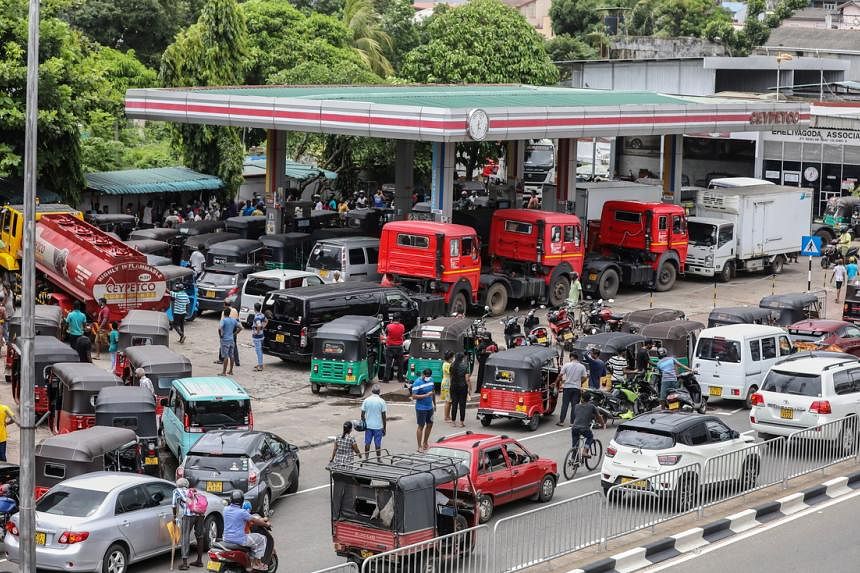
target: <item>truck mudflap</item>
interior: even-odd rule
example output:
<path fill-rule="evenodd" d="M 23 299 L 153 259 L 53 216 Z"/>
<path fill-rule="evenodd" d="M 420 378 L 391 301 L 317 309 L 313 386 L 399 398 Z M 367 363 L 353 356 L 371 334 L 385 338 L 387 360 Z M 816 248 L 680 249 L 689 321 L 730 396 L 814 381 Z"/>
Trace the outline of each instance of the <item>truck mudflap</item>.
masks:
<path fill-rule="evenodd" d="M 447 305 L 445 301 L 444 296 L 436 294 L 422 293 L 410 294 L 410 298 L 418 304 L 418 308 L 419 316 L 423 319 L 432 318 L 446 315 Z"/>

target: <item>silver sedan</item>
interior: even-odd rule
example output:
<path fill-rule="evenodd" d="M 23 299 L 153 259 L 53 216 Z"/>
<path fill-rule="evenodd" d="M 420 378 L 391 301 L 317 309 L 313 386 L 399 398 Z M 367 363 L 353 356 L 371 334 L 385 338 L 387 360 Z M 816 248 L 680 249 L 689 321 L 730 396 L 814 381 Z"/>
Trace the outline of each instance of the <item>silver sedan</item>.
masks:
<path fill-rule="evenodd" d="M 126 573 L 129 564 L 170 551 L 171 545 L 167 524 L 172 518 L 171 502 L 175 484 L 152 476 L 114 472 L 95 472 L 68 479 L 54 487 L 39 500 L 36 506 L 36 563 L 39 569 L 70 571 L 96 571 L 106 573 Z M 208 509 L 204 519 L 205 544 L 209 545 L 223 530 L 223 501 L 207 493 Z M 15 563 L 19 562 L 18 514 L 12 517 L 4 542 L 9 560 Z"/>

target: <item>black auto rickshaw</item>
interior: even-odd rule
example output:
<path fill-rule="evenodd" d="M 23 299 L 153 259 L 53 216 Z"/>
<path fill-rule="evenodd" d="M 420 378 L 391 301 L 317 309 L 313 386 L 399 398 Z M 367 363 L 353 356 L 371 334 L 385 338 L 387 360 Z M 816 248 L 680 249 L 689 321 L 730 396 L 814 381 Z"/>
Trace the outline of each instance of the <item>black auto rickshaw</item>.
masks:
<path fill-rule="evenodd" d="M 158 345 L 169 346 L 169 339 L 170 325 L 167 316 L 164 312 L 134 309 L 129 311 L 119 324 L 118 328 L 119 338 L 114 373 L 120 377 L 126 367 L 125 350 L 131 347 L 146 345 Z"/>
<path fill-rule="evenodd" d="M 35 335 L 52 336 L 60 340 L 62 334 L 63 318 L 62 308 L 57 305 L 36 304 L 34 308 Z M 7 319 L 6 324 L 10 343 L 14 341 L 20 335 L 21 321 L 21 310 L 17 309 L 12 316 Z"/>
<path fill-rule="evenodd" d="M 360 235 L 378 237 L 380 236 L 382 227 L 388 218 L 388 214 L 386 210 L 378 209 L 356 209 L 348 211 L 345 215 L 345 227 L 358 231 Z"/>
<path fill-rule="evenodd" d="M 170 258 L 172 255 L 172 247 L 169 242 L 152 239 L 129 239 L 123 243 L 129 247 L 133 248 L 143 254 L 151 254 Z"/>
<path fill-rule="evenodd" d="M 132 384 L 134 380 L 134 373 L 138 368 L 142 368 L 152 384 L 157 396 L 156 411 L 159 417 L 171 390 L 173 379 L 192 377 L 192 363 L 187 357 L 174 351 L 163 345 L 145 345 L 126 348 L 123 371 L 114 373 L 121 377 L 126 384 Z"/>
<path fill-rule="evenodd" d="M 183 243 L 190 242 L 191 244 L 195 243 L 194 238 L 200 235 L 220 232 L 225 229 L 225 223 L 222 221 L 207 220 L 203 221 L 188 221 L 180 224 L 176 229 L 178 237 L 178 242 Z"/>
<path fill-rule="evenodd" d="M 643 338 L 653 340 L 665 349 L 681 363 L 686 366 L 690 366 L 698 335 L 705 327 L 701 322 L 686 320 L 671 320 L 671 321 L 655 323 L 643 326 L 640 333 Z M 657 358 L 656 352 L 651 361 L 656 362 Z"/>
<path fill-rule="evenodd" d="M 774 311 L 767 309 L 756 307 L 716 307 L 710 313 L 708 319 L 708 328 L 727 325 L 738 324 L 752 324 L 771 325 L 774 321 Z"/>
<path fill-rule="evenodd" d="M 432 373 L 433 382 L 438 386 L 442 380 L 442 368 L 445 352 L 465 352 L 468 372 L 472 372 L 474 366 L 476 349 L 472 319 L 453 317 L 441 317 L 419 324 L 410 331 L 410 344 L 407 370 L 409 377 L 413 379 L 421 374 L 425 369 L 429 369 Z"/>
<path fill-rule="evenodd" d="M 470 477 L 470 468 L 458 457 L 426 453 L 393 455 L 387 453 L 380 457 L 372 456 L 355 461 L 351 464 L 331 465 L 330 470 L 332 537 L 336 553 L 355 562 L 361 562 L 377 554 L 442 537 L 439 542 L 423 545 L 403 555 L 391 555 L 389 561 L 368 570 L 433 571 L 452 570 L 458 560 L 471 551 L 475 543 L 475 532 L 467 538 L 446 536 L 478 525 L 477 494 Z"/>
<path fill-rule="evenodd" d="M 225 227 L 227 232 L 238 234 L 241 238 L 255 240 L 266 233 L 266 215 L 247 215 L 245 216 L 238 216 L 227 218 Z"/>
<path fill-rule="evenodd" d="M 310 375 L 311 389 L 313 393 L 319 393 L 321 386 L 346 388 L 359 396 L 363 396 L 367 385 L 373 381 L 378 374 L 383 351 L 381 340 L 382 322 L 376 317 L 347 315 L 323 324 L 316 332 L 313 339 L 313 350 Z"/>
<path fill-rule="evenodd" d="M 555 382 L 559 368 L 556 350 L 542 346 L 534 345 L 517 347 L 490 355 L 486 362 L 477 415 L 483 426 L 489 426 L 494 418 L 508 418 L 522 421 L 532 432 L 538 429 L 542 415 L 551 415 L 555 409 L 557 401 L 557 392 Z"/>
<path fill-rule="evenodd" d="M 149 240 L 155 240 L 165 242 L 171 244 L 175 242 L 178 234 L 177 230 L 172 228 L 156 227 L 155 228 L 137 229 L 133 231 L 129 234 L 128 240 L 140 240 L 144 239 Z"/>
<path fill-rule="evenodd" d="M 39 415 L 49 412 L 48 387 L 47 381 L 49 368 L 56 363 L 67 362 L 79 362 L 79 353 L 69 345 L 52 336 L 38 335 L 34 339 L 33 351 L 34 359 L 35 412 Z M 15 402 L 20 404 L 20 384 L 21 352 L 17 342 L 9 342 L 9 355 L 12 361 L 6 368 L 6 381 L 11 384 L 12 395 Z"/>
<path fill-rule="evenodd" d="M 310 234 L 294 232 L 281 234 L 263 235 L 258 239 L 266 247 L 265 260 L 265 269 L 282 269 L 303 270 L 311 249 L 314 243 Z"/>
<path fill-rule="evenodd" d="M 638 333 L 642 327 L 648 324 L 663 322 L 674 320 L 681 320 L 685 318 L 685 313 L 680 310 L 664 308 L 648 308 L 629 312 L 624 317 L 622 322 L 621 331 L 634 334 Z"/>
<path fill-rule="evenodd" d="M 35 450 L 35 498 L 40 498 L 53 486 L 68 478 L 97 471 L 111 471 L 137 473 L 141 473 L 141 462 L 137 436 L 133 430 L 114 427 L 96 426 L 48 437 L 37 444 Z"/>
<path fill-rule="evenodd" d="M 759 307 L 773 311 L 775 316 L 775 325 L 782 326 L 788 326 L 801 320 L 819 318 L 823 316 L 822 302 L 816 293 L 786 293 L 763 297 L 760 301 Z"/>
<path fill-rule="evenodd" d="M 860 324 L 860 285 L 849 283 L 846 286 L 846 292 L 843 305 L 842 316 L 842 320 L 856 324 Z"/>
<path fill-rule="evenodd" d="M 104 387 L 122 385 L 122 380 L 112 373 L 91 363 L 65 362 L 53 364 L 50 368 L 48 379 L 49 422 L 52 433 L 65 433 L 93 426 L 95 422 L 94 417 L 94 397 Z"/>
<path fill-rule="evenodd" d="M 202 245 L 205 249 L 209 249 L 214 245 L 223 242 L 241 238 L 238 234 L 227 232 L 216 232 L 210 233 L 202 234 L 191 237 L 181 246 L 180 253 L 180 261 L 190 261 L 190 255 Z"/>
<path fill-rule="evenodd" d="M 99 426 L 129 429 L 135 432 L 143 452 L 142 464 L 144 473 L 161 477 L 158 452 L 159 448 L 159 437 L 156 412 L 156 399 L 148 390 L 138 387 L 120 386 L 101 388 L 95 400 L 95 425 Z"/>
<path fill-rule="evenodd" d="M 103 231 L 115 233 L 123 241 L 127 240 L 130 234 L 135 228 L 137 224 L 137 219 L 134 215 L 118 213 L 117 214 L 103 213 L 85 213 L 84 217 L 85 221 L 97 227 Z"/>
<path fill-rule="evenodd" d="M 240 263 L 249 264 L 261 268 L 265 261 L 266 249 L 265 245 L 259 240 L 245 239 L 235 239 L 215 244 L 211 246 L 206 254 L 207 265 L 214 265 L 230 263 Z"/>

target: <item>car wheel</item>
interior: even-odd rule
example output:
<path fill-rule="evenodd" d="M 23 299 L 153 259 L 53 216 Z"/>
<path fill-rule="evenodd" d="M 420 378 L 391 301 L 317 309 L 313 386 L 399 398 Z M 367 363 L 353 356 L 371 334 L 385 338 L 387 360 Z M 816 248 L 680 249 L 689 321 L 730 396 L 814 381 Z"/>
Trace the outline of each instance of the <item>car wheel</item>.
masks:
<path fill-rule="evenodd" d="M 269 492 L 265 491 L 262 496 L 259 505 L 259 514 L 264 517 L 268 516 L 271 510 L 271 496 Z"/>
<path fill-rule="evenodd" d="M 599 297 L 605 299 L 613 298 L 617 295 L 620 284 L 620 279 L 616 270 L 611 268 L 605 270 L 599 277 L 597 289 Z"/>
<path fill-rule="evenodd" d="M 719 276 L 719 280 L 724 283 L 728 282 L 733 278 L 734 274 L 734 263 L 729 260 L 724 266 Z"/>
<path fill-rule="evenodd" d="M 479 521 L 481 523 L 486 523 L 491 519 L 494 512 L 494 502 L 491 496 L 485 495 L 480 495 L 478 499 Z"/>
<path fill-rule="evenodd" d="M 687 474 L 680 477 L 675 492 L 675 501 L 676 509 L 681 512 L 685 512 L 695 507 L 698 502 L 698 484 L 696 476 L 692 474 Z"/>
<path fill-rule="evenodd" d="M 480 417 L 480 422 L 483 427 L 488 427 L 492 424 L 493 416 L 489 415 L 484 415 Z"/>
<path fill-rule="evenodd" d="M 286 491 L 287 494 L 292 494 L 297 492 L 299 487 L 300 467 L 297 460 L 295 469 L 291 478 L 290 484 Z"/>
<path fill-rule="evenodd" d="M 128 551 L 121 544 L 113 544 L 108 549 L 103 557 L 102 566 L 102 573 L 126 573 L 128 565 Z"/>
<path fill-rule="evenodd" d="M 217 539 L 221 537 L 220 527 L 217 519 L 213 514 L 211 514 L 205 518 L 203 528 L 204 536 L 203 540 L 205 544 L 204 550 L 207 550 L 214 544 Z"/>
<path fill-rule="evenodd" d="M 551 306 L 556 307 L 563 305 L 568 298 L 571 286 L 568 278 L 564 276 L 557 276 L 551 283 L 548 296 Z"/>
<path fill-rule="evenodd" d="M 488 289 L 486 295 L 486 304 L 490 309 L 489 313 L 493 316 L 498 316 L 504 313 L 508 304 L 508 293 L 504 284 L 498 282 L 491 285 Z"/>
<path fill-rule="evenodd" d="M 315 383 L 311 383 L 311 390 L 313 394 L 319 394 L 321 389 L 320 385 Z"/>
<path fill-rule="evenodd" d="M 854 455 L 856 448 L 857 426 L 855 417 L 850 417 L 845 419 L 839 438 L 840 448 L 843 456 Z"/>
<path fill-rule="evenodd" d="M 658 292 L 665 292 L 671 290 L 676 281 L 677 275 L 677 270 L 672 262 L 666 261 L 661 265 L 656 278 L 655 290 Z"/>
<path fill-rule="evenodd" d="M 748 410 L 752 408 L 751 398 L 754 393 L 758 391 L 758 386 L 752 385 L 749 390 L 746 396 L 744 403 L 744 407 Z"/>
<path fill-rule="evenodd" d="M 556 485 L 554 477 L 549 474 L 542 479 L 538 496 L 538 502 L 545 503 L 551 500 L 554 494 Z"/>

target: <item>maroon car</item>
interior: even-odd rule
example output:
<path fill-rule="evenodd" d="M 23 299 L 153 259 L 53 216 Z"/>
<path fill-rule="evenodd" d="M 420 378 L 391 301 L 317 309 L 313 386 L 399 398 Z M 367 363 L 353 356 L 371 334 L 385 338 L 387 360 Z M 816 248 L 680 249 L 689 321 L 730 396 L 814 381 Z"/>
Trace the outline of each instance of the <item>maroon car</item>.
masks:
<path fill-rule="evenodd" d="M 800 350 L 824 350 L 844 352 L 860 357 L 860 327 L 848 322 L 836 320 L 813 319 L 796 322 L 788 327 L 788 331 L 794 342 L 795 346 Z"/>

